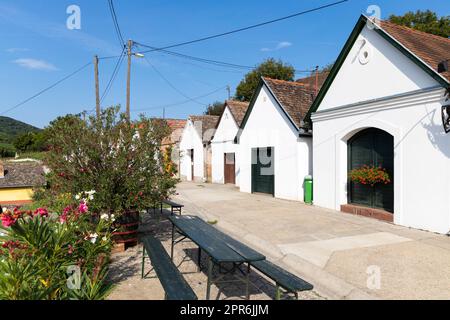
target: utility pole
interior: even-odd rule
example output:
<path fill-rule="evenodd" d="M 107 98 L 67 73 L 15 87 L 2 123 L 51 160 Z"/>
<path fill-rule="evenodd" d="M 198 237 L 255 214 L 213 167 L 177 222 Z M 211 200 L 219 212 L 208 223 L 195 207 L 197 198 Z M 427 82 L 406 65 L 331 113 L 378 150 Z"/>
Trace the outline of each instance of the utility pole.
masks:
<path fill-rule="evenodd" d="M 134 42 L 131 40 L 129 40 L 128 43 L 128 67 L 127 84 L 127 88 L 126 107 L 126 114 L 128 121 L 131 121 L 130 102 L 130 91 L 131 73 L 131 69 L 132 53 L 132 49 Z"/>
<path fill-rule="evenodd" d="M 164 106 L 163 111 L 163 119 L 167 118 L 166 117 L 166 109 Z"/>
<path fill-rule="evenodd" d="M 231 98 L 231 89 L 229 85 L 227 85 L 226 90 L 227 88 L 228 96 L 228 100 L 232 99 Z"/>
<path fill-rule="evenodd" d="M 95 56 L 94 57 L 95 76 L 95 84 L 96 102 L 96 113 L 98 118 L 100 118 L 100 112 L 101 114 L 100 105 L 99 84 L 99 77 L 98 64 L 99 60 L 97 55 Z"/>

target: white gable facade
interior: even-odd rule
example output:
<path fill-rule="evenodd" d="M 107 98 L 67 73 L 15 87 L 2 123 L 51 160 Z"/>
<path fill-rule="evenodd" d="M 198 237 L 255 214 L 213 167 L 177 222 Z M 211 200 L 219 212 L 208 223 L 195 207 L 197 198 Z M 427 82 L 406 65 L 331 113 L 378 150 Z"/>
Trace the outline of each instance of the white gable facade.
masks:
<path fill-rule="evenodd" d="M 239 186 L 240 172 L 239 164 L 240 162 L 238 145 L 233 142 L 238 132 L 239 128 L 228 106 L 226 106 L 214 136 L 211 142 L 212 156 L 212 182 L 221 184 L 232 183 L 229 179 L 226 182 L 225 175 L 225 171 L 228 170 L 228 165 L 234 172 L 234 184 Z"/>
<path fill-rule="evenodd" d="M 260 191 L 256 186 L 255 175 L 262 173 L 267 170 L 267 175 L 273 175 L 272 188 L 273 197 L 303 202 L 304 196 L 303 184 L 305 176 L 311 174 L 311 157 L 312 139 L 308 137 L 299 137 L 299 131 L 289 118 L 266 85 L 262 85 L 261 89 L 249 108 L 244 125 L 238 136 L 238 140 L 240 152 L 240 191 L 248 193 L 255 193 L 259 192 L 270 193 L 266 191 Z M 254 166 L 259 161 L 254 159 L 257 157 L 267 168 L 256 173 Z"/>
<path fill-rule="evenodd" d="M 445 134 L 442 122 L 441 109 L 444 104 L 446 91 L 442 84 L 393 44 L 396 40 L 389 41 L 373 29 L 373 25 L 367 23 L 359 33 L 331 83 L 327 88 L 317 110 L 312 116 L 314 140 L 313 144 L 314 190 L 314 202 L 317 206 L 389 220 L 399 225 L 443 233 L 450 232 L 450 135 Z M 356 185 L 348 179 L 349 171 L 363 164 L 388 168 L 391 183 L 374 187 Z"/>
<path fill-rule="evenodd" d="M 204 156 L 205 158 L 203 144 L 198 129 L 191 119 L 189 119 L 184 130 L 180 143 L 180 175 L 182 180 L 189 181 L 204 181 L 205 177 Z"/>

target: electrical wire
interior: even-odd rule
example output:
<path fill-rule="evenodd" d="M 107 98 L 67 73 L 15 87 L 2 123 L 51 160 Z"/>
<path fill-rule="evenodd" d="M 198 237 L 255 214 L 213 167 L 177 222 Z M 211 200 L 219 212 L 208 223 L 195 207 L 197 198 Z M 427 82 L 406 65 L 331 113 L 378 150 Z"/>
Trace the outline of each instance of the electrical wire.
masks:
<path fill-rule="evenodd" d="M 144 57 L 145 60 L 160 77 L 175 91 L 188 100 L 203 106 L 204 106 L 208 105 L 199 101 L 186 95 L 186 94 L 179 89 L 153 65 L 147 58 L 148 57 Z"/>
<path fill-rule="evenodd" d="M 100 102 L 101 103 L 103 103 L 104 100 L 109 93 L 110 90 L 117 76 L 118 72 L 119 72 L 125 56 L 125 50 L 124 48 L 116 64 L 112 74 L 108 83 L 101 97 Z"/>
<path fill-rule="evenodd" d="M 283 17 L 260 23 L 245 27 L 214 35 L 192 40 L 174 44 L 154 49 L 152 49 L 140 52 L 141 53 L 146 53 L 155 51 L 159 51 L 163 50 L 187 45 L 217 38 L 244 31 L 259 27 L 281 21 L 289 19 L 303 15 L 321 10 L 334 6 L 336 6 L 349 1 L 350 0 L 343 0 L 325 5 L 311 9 L 296 13 Z"/>
<path fill-rule="evenodd" d="M 244 70 L 255 70 L 257 67 L 248 66 L 225 62 L 221 61 L 202 58 L 197 57 L 179 53 L 162 49 L 157 51 L 170 55 L 186 59 L 204 63 L 222 67 L 227 67 L 239 69 Z M 314 71 L 315 70 L 301 70 L 295 69 L 296 74 L 297 73 L 310 73 Z M 135 44 L 144 47 L 156 49 L 156 47 L 154 47 L 140 43 L 136 42 Z"/>
<path fill-rule="evenodd" d="M 140 112 L 152 110 L 157 110 L 166 108 L 170 108 L 185 104 L 191 102 L 191 99 L 183 101 L 182 101 L 164 105 L 153 107 L 141 109 L 139 109 L 131 110 L 134 112 Z M 223 86 L 211 92 L 207 93 L 203 95 L 194 97 L 193 99 L 199 99 L 207 97 L 212 95 L 218 92 L 227 88 L 227 86 Z"/>
<path fill-rule="evenodd" d="M 108 0 L 109 7 L 111 15 L 113 22 L 115 28 L 116 34 L 120 43 L 120 47 L 123 49 L 125 45 L 125 43 L 122 32 L 121 31 L 120 26 L 118 22 L 117 16 L 115 11 L 114 4 L 113 0 Z"/>

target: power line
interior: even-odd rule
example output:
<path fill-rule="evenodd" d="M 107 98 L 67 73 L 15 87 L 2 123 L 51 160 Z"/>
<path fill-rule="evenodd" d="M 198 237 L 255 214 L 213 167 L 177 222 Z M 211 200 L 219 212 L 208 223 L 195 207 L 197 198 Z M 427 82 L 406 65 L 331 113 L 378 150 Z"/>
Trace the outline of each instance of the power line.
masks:
<path fill-rule="evenodd" d="M 161 78 L 175 91 L 185 98 L 200 105 L 204 106 L 208 105 L 207 104 L 200 102 L 195 99 L 188 96 L 174 85 L 173 84 L 173 83 L 169 80 L 145 57 L 144 58 L 146 61 Z"/>
<path fill-rule="evenodd" d="M 113 0 L 108 0 L 109 7 L 113 22 L 115 28 L 116 34 L 120 43 L 120 47 L 123 49 L 125 45 L 125 43 L 118 21 L 114 6 L 114 4 Z"/>
<path fill-rule="evenodd" d="M 3 115 L 21 106 L 38 97 L 48 91 L 52 89 L 61 83 L 76 75 L 77 74 L 88 67 L 88 66 L 93 65 L 91 61 L 80 68 L 54 83 L 48 87 L 42 90 L 28 98 L 21 102 L 9 108 L 1 113 L 0 115 Z"/>
<path fill-rule="evenodd" d="M 102 103 L 108 94 L 117 76 L 118 72 L 119 72 L 125 56 L 124 51 L 125 53 L 125 49 L 124 48 L 116 64 L 112 74 L 108 83 L 101 97 L 101 103 Z"/>
<path fill-rule="evenodd" d="M 191 99 L 183 101 L 182 101 L 169 104 L 163 105 L 160 106 L 147 108 L 134 110 L 134 112 L 140 112 L 152 110 L 157 110 L 165 108 L 169 108 L 174 107 L 188 103 L 192 101 L 192 99 Z M 227 86 L 223 86 L 213 91 L 200 96 L 194 97 L 193 99 L 199 99 L 207 97 L 212 95 L 222 90 L 226 89 Z"/>
<path fill-rule="evenodd" d="M 244 31 L 259 27 L 277 22 L 284 20 L 290 19 L 296 17 L 324 9 L 344 3 L 350 0 L 342 0 L 340 1 L 318 7 L 300 12 L 296 13 L 283 17 L 260 23 L 245 27 L 222 33 L 201 38 L 180 43 L 174 44 L 159 48 L 143 51 L 140 53 L 146 53 L 155 51 L 159 51 L 176 47 L 183 46 L 204 41 Z"/>
<path fill-rule="evenodd" d="M 197 57 L 179 53 L 167 50 L 161 49 L 162 50 L 157 50 L 157 51 L 170 55 L 190 60 L 204 63 L 222 67 L 227 67 L 239 69 L 244 70 L 254 70 L 257 68 L 250 66 L 242 65 L 231 63 L 215 60 Z M 310 73 L 314 71 L 315 70 L 301 70 L 295 69 L 296 74 L 297 73 Z M 139 43 L 136 43 L 137 45 L 153 49 L 158 49 L 155 47 Z"/>

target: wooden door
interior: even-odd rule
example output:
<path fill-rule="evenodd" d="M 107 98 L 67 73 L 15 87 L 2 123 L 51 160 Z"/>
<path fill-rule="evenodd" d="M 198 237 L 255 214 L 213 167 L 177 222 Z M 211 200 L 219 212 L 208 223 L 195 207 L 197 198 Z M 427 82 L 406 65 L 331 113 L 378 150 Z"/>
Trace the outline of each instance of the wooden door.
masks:
<path fill-rule="evenodd" d="M 225 153 L 224 156 L 224 180 L 225 184 L 235 184 L 236 182 L 235 169 L 235 153 Z"/>
<path fill-rule="evenodd" d="M 274 165 L 274 148 L 258 148 L 252 150 L 252 193 L 264 193 L 273 195 L 275 194 L 274 185 L 275 180 Z"/>
<path fill-rule="evenodd" d="M 350 139 L 348 147 L 349 153 L 349 171 L 360 168 L 365 165 L 385 168 L 390 177 L 391 183 L 384 185 L 379 184 L 373 187 L 349 181 L 349 203 L 357 204 L 370 207 L 383 209 L 389 212 L 393 212 L 394 206 L 394 140 L 393 136 L 384 131 L 374 128 L 370 128 L 360 132 Z"/>

